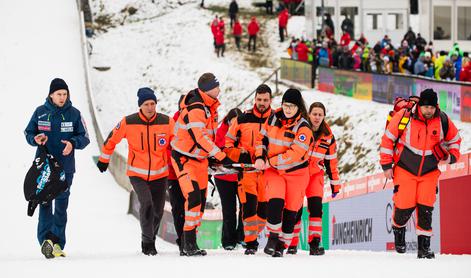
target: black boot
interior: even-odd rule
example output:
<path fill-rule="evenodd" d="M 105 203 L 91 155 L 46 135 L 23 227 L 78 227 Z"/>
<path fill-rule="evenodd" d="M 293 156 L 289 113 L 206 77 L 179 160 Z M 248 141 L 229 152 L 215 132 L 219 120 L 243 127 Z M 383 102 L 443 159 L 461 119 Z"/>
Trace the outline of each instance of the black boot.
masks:
<path fill-rule="evenodd" d="M 257 252 L 258 248 L 258 244 L 257 240 L 253 240 L 255 241 L 247 242 L 246 245 L 246 249 L 244 253 L 246 255 L 253 255 Z"/>
<path fill-rule="evenodd" d="M 397 227 L 393 226 L 394 237 L 395 243 L 395 250 L 399 253 L 405 253 L 406 251 L 406 246 L 405 235 L 406 231 L 405 227 Z"/>
<path fill-rule="evenodd" d="M 275 248 L 274 253 L 273 252 L 272 257 L 283 257 L 283 252 L 285 248 L 284 246 L 284 242 L 279 239 L 276 241 L 278 241 Z"/>
<path fill-rule="evenodd" d="M 289 254 L 293 255 L 297 254 L 297 246 L 289 246 L 286 252 L 286 254 Z"/>
<path fill-rule="evenodd" d="M 278 242 L 278 234 L 272 233 L 270 233 L 267 243 L 264 249 L 264 253 L 265 253 L 272 256 L 275 251 L 276 246 Z"/>
<path fill-rule="evenodd" d="M 157 252 L 155 246 L 155 242 L 143 242 L 141 243 L 142 253 L 149 256 L 153 256 L 157 255 Z"/>
<path fill-rule="evenodd" d="M 417 257 L 420 258 L 424 258 L 431 259 L 435 258 L 434 252 L 430 250 L 430 236 L 419 235 L 418 238 L 418 253 Z"/>
<path fill-rule="evenodd" d="M 310 246 L 310 250 L 309 254 L 312 255 L 317 256 L 324 255 L 325 253 L 325 251 L 323 247 L 320 247 L 320 238 L 315 236 L 309 244 Z"/>
<path fill-rule="evenodd" d="M 200 250 L 196 242 L 196 230 L 194 229 L 190 231 L 184 231 L 184 237 L 183 235 L 184 241 L 183 248 L 183 252 L 185 256 L 204 256 L 207 254 L 205 250 Z"/>
<path fill-rule="evenodd" d="M 177 238 L 176 242 L 179 248 L 179 252 L 180 256 L 185 256 L 185 253 L 183 251 L 183 244 L 181 239 L 179 238 Z"/>

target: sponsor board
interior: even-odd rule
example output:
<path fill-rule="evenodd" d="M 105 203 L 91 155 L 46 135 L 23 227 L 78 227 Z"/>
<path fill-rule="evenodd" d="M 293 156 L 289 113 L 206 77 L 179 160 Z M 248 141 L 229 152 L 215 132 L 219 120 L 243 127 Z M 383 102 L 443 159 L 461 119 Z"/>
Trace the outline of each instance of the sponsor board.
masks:
<path fill-rule="evenodd" d="M 342 187 L 343 189 L 343 199 L 348 198 L 365 194 L 367 193 L 367 177 L 357 179 L 346 182 Z"/>
<path fill-rule="evenodd" d="M 354 197 L 329 203 L 329 249 L 360 250 L 366 250 L 379 251 L 394 250 L 394 237 L 391 224 L 393 211 L 392 190 L 385 190 L 377 192 Z M 417 237 L 415 231 L 416 214 L 414 212 L 407 225 L 406 239 L 408 252 L 416 252 L 417 248 Z M 432 223 L 433 223 L 434 235 L 431 241 L 431 248 L 436 252 L 440 252 L 440 213 L 437 208 L 434 212 Z M 439 207 L 439 199 L 434 206 Z"/>
<path fill-rule="evenodd" d="M 469 154 L 462 154 L 459 160 L 455 163 L 454 164 L 442 163 L 439 164 L 439 170 L 442 172 L 439 179 L 442 180 L 456 177 L 468 175 L 469 171 Z"/>

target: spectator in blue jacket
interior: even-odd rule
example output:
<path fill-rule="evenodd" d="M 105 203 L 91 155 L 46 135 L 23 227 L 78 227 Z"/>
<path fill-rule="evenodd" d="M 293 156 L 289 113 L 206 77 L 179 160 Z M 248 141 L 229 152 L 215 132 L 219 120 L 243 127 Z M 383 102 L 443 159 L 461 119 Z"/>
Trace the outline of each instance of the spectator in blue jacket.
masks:
<path fill-rule="evenodd" d="M 46 258 L 65 257 L 63 250 L 66 242 L 65 232 L 67 220 L 67 211 L 70 189 L 75 171 L 75 164 L 74 153 L 75 149 L 84 149 L 90 142 L 85 123 L 79 110 L 72 106 L 68 86 L 64 80 L 57 78 L 51 82 L 48 96 L 44 105 L 39 106 L 35 111 L 25 130 L 26 141 L 33 146 L 45 145 L 49 153 L 53 155 L 63 167 L 65 173 L 68 186 L 67 190 L 54 199 L 54 213 L 52 202 L 45 205 L 40 205 L 37 235 L 38 240 L 41 245 L 41 251 Z"/>

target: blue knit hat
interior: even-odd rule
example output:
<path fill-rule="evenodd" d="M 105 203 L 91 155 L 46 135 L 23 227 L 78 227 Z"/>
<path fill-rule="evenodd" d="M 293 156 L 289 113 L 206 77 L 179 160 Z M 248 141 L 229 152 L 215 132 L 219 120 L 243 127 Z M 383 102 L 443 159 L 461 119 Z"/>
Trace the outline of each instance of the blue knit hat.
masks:
<path fill-rule="evenodd" d="M 157 102 L 157 100 L 153 90 L 147 87 L 142 87 L 144 88 L 140 88 L 137 93 L 138 99 L 138 106 L 140 107 L 145 101 L 150 100 L 155 100 L 153 101 Z"/>

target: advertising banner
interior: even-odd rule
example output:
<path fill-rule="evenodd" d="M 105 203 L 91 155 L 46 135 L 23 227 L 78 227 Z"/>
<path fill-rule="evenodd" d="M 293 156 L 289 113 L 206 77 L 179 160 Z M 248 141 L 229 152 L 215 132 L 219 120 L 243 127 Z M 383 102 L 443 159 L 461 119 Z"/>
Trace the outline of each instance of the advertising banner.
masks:
<path fill-rule="evenodd" d="M 345 183 L 342 188 L 343 188 L 343 198 L 349 198 L 355 196 L 362 195 L 367 193 L 367 177 L 363 177 L 358 179 L 352 180 Z"/>
<path fill-rule="evenodd" d="M 415 83 L 415 78 L 408 77 L 395 75 L 391 75 L 390 78 L 389 87 L 391 91 L 392 97 L 392 102 L 389 102 L 392 104 L 397 97 L 401 97 L 406 99 L 410 96 L 414 95 Z"/>
<path fill-rule="evenodd" d="M 471 86 L 462 86 L 461 89 L 461 120 L 466 122 L 470 122 L 471 120 Z"/>
<path fill-rule="evenodd" d="M 440 109 L 445 112 L 454 120 L 460 120 L 461 100 L 461 86 L 448 83 L 435 82 L 430 80 L 416 79 L 416 90 L 415 94 L 418 95 L 424 90 L 428 88 L 432 88 L 438 93 L 439 103 Z"/>
<path fill-rule="evenodd" d="M 324 67 L 319 67 L 319 72 L 318 89 L 321 91 L 325 92 L 334 93 L 334 87 L 333 83 L 334 79 L 334 70 Z"/>
<path fill-rule="evenodd" d="M 439 166 L 440 171 L 442 172 L 440 176 L 440 180 L 442 180 L 456 177 L 468 175 L 469 173 L 469 154 L 462 154 L 460 158 L 456 163 L 452 164 L 444 163 L 440 163 Z"/>
<path fill-rule="evenodd" d="M 372 77 L 372 97 L 373 101 L 392 104 L 394 99 L 393 100 L 391 89 L 390 91 L 389 84 L 389 77 L 386 75 L 373 74 Z"/>
<path fill-rule="evenodd" d="M 394 185 L 393 181 L 390 179 L 386 180 L 383 173 L 379 173 L 367 177 L 367 189 L 368 193 L 381 191 L 384 189 L 391 189 L 395 186 Z"/>
<path fill-rule="evenodd" d="M 354 93 L 356 90 L 356 86 L 358 82 L 357 72 L 345 71 L 337 70 L 334 75 L 334 93 L 350 97 L 353 97 Z"/>
<path fill-rule="evenodd" d="M 281 78 L 300 84 L 310 88 L 311 86 L 312 72 L 312 68 L 311 64 L 303 62 L 287 59 L 281 59 Z"/>
<path fill-rule="evenodd" d="M 440 211 L 441 217 L 440 221 L 441 229 L 441 252 L 447 254 L 471 254 L 471 240 L 470 235 L 471 225 L 471 221 L 469 221 L 469 213 L 471 210 L 471 203 L 468 198 L 471 194 L 471 176 L 463 176 L 455 178 L 440 181 Z"/>
<path fill-rule="evenodd" d="M 371 92 L 373 91 L 372 84 L 372 75 L 370 74 L 359 72 L 355 72 L 357 76 L 357 79 L 356 88 L 353 94 L 353 97 L 357 99 L 366 100 L 371 101 L 373 93 Z"/>
<path fill-rule="evenodd" d="M 329 203 L 329 213 L 330 249 L 357 250 L 366 250 L 379 251 L 394 250 L 394 237 L 391 224 L 393 211 L 392 194 L 392 190 L 385 190 L 377 192 Z M 406 227 L 407 252 L 417 252 L 417 238 L 415 230 L 416 215 L 414 212 Z M 433 213 L 432 224 L 433 222 L 434 235 L 431 241 L 431 249 L 438 253 L 440 250 L 440 210 L 436 209 Z M 434 206 L 439 207 L 439 199 Z"/>

